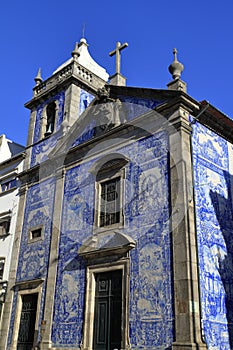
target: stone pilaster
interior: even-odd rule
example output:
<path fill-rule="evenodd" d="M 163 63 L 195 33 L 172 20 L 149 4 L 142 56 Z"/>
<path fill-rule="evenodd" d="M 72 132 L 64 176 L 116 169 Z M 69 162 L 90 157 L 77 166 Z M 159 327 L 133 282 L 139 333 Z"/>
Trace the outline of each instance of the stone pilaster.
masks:
<path fill-rule="evenodd" d="M 31 111 L 30 118 L 28 132 L 27 144 L 26 153 L 26 157 L 24 163 L 24 170 L 25 170 L 29 169 L 30 165 L 31 155 L 32 149 L 33 148 L 29 146 L 31 146 L 33 142 L 34 132 L 36 117 L 36 113 L 37 113 L 35 109 L 34 109 Z"/>
<path fill-rule="evenodd" d="M 20 197 L 18 211 L 17 221 L 12 253 L 11 263 L 9 277 L 8 285 L 3 315 L 2 320 L 2 326 L 0 334 L 0 349 L 3 350 L 7 349 L 8 334 L 10 329 L 10 324 L 14 293 L 14 289 L 16 278 L 17 269 L 18 263 L 18 259 L 20 246 L 22 229 L 23 226 L 24 214 L 26 199 L 27 188 L 26 186 L 20 189 Z"/>
<path fill-rule="evenodd" d="M 65 97 L 64 114 L 64 118 L 67 122 L 67 126 L 71 127 L 76 120 L 77 120 L 80 108 L 80 87 L 74 84 L 71 84 L 67 89 L 65 93 Z"/>
<path fill-rule="evenodd" d="M 177 90 L 182 91 L 186 93 L 187 91 L 187 84 L 183 81 L 180 79 L 176 79 L 167 84 L 168 90 Z"/>
<path fill-rule="evenodd" d="M 189 125 L 188 114 L 183 108 L 179 108 L 170 118 L 170 122 L 173 126 L 170 136 L 170 162 L 172 214 L 171 219 L 173 247 L 174 294 L 175 310 L 175 341 L 173 344 L 173 349 L 181 350 L 188 349 L 206 349 L 206 345 L 203 342 L 201 334 L 201 322 L 200 307 L 199 284 L 197 254 L 197 245 L 195 225 L 193 188 L 192 160 L 191 147 L 191 129 Z"/>
<path fill-rule="evenodd" d="M 30 118 L 28 131 L 27 146 L 30 146 L 33 142 L 34 132 L 36 117 L 37 112 L 36 109 L 34 109 L 31 111 Z"/>
<path fill-rule="evenodd" d="M 59 249 L 60 231 L 63 198 L 64 186 L 64 181 L 65 175 L 64 171 L 61 167 L 57 172 L 56 187 L 54 206 L 53 220 L 52 224 L 53 226 L 52 230 L 51 243 L 49 264 L 46 294 L 44 310 L 44 319 L 42 320 L 41 331 L 41 340 L 40 349 L 44 350 L 48 349 L 52 347 L 51 335 L 52 329 L 53 314 L 54 302 L 55 289 L 56 283 L 57 269 Z"/>

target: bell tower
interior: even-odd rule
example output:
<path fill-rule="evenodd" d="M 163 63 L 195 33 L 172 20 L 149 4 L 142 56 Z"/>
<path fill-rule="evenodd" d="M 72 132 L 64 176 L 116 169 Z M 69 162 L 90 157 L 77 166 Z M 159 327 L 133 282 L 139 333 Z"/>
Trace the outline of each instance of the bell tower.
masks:
<path fill-rule="evenodd" d="M 42 159 L 46 159 L 46 150 L 56 146 L 58 139 L 66 133 L 80 115 L 96 96 L 98 89 L 102 88 L 108 81 L 109 76 L 104 68 L 97 64 L 91 56 L 88 50 L 88 45 L 86 39 L 82 38 L 79 43 L 76 43 L 74 49 L 71 54 L 71 58 L 57 68 L 49 78 L 43 80 L 40 68 L 34 80 L 36 84 L 33 90 L 33 98 L 24 105 L 31 111 L 30 120 L 27 143 L 28 150 L 25 165 L 25 170 L 40 163 Z"/>

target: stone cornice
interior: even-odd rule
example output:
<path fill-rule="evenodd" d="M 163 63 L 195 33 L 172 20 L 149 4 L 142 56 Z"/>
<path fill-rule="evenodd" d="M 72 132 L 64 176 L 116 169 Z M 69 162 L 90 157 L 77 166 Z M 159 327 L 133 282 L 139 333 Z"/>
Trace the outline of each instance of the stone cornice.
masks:
<path fill-rule="evenodd" d="M 209 105 L 207 109 L 200 117 L 197 121 L 209 128 L 211 130 L 227 140 L 228 141 L 232 143 L 233 143 L 233 120 L 231 119 L 223 113 L 213 106 L 206 101 L 202 101 L 201 103 L 201 107 L 204 108 L 208 105 Z"/>
<path fill-rule="evenodd" d="M 171 113 L 181 107 L 183 108 L 192 115 L 197 115 L 200 111 L 200 103 L 192 98 L 184 92 L 178 91 L 175 96 L 165 103 L 161 105 L 156 108 L 156 111 L 166 116 L 170 115 Z"/>
<path fill-rule="evenodd" d="M 196 121 L 199 122 L 223 138 L 232 143 L 233 143 L 233 120 L 210 104 L 206 111 L 202 114 L 200 116 Z M 178 92 L 177 96 L 165 103 L 157 107 L 156 111 L 162 114 L 168 118 L 170 113 L 177 110 L 180 107 L 184 108 L 194 118 L 200 114 L 201 110 L 207 106 L 208 102 L 204 101 L 200 102 L 196 101 L 188 95 L 182 92 Z"/>
<path fill-rule="evenodd" d="M 14 290 L 19 290 L 24 289 L 22 290 L 28 289 L 32 289 L 36 288 L 44 282 L 46 280 L 43 278 L 39 278 L 37 279 L 21 281 L 16 281 L 14 287 L 13 285 Z"/>
<path fill-rule="evenodd" d="M 29 185 L 33 183 L 37 183 L 39 180 L 39 166 L 36 166 L 34 167 L 24 171 L 19 174 L 20 184 L 20 192 L 24 190 L 25 187 L 26 189 L 28 184 Z"/>
<path fill-rule="evenodd" d="M 74 61 L 50 77 L 33 88 L 34 96 L 30 101 L 25 104 L 25 107 L 31 109 L 35 105 L 41 103 L 41 101 L 48 97 L 49 94 L 54 94 L 54 91 L 61 90 L 64 86 L 68 84 L 73 83 L 85 89 L 91 93 L 95 93 L 98 89 L 106 84 L 106 82 L 84 67 L 76 62 Z"/>

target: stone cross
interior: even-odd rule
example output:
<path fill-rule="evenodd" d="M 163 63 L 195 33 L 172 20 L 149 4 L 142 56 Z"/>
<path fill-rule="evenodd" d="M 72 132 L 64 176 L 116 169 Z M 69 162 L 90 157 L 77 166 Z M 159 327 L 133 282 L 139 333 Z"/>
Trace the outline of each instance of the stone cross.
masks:
<path fill-rule="evenodd" d="M 116 44 L 116 49 L 110 52 L 109 55 L 110 56 L 116 55 L 116 73 L 119 74 L 120 74 L 120 51 L 125 48 L 128 47 L 128 43 L 125 42 L 125 43 L 121 45 L 120 41 L 119 43 L 118 41 Z"/>
<path fill-rule="evenodd" d="M 174 61 L 177 61 L 177 52 L 178 52 L 176 48 L 173 49 Z"/>

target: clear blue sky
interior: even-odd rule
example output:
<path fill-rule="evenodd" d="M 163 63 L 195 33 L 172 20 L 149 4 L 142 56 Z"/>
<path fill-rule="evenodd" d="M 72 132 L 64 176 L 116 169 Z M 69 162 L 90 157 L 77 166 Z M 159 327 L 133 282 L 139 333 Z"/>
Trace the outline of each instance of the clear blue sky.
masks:
<path fill-rule="evenodd" d="M 0 32 L 1 106 L 0 113 L 1 127 L 0 134 L 6 134 L 8 138 L 22 144 L 26 143 L 27 131 L 30 113 L 23 104 L 31 99 L 34 80 L 38 67 L 42 67 L 42 75 L 44 79 L 48 78 L 57 67 L 69 58 L 75 44 L 82 36 L 82 27 L 85 22 L 85 36 L 89 44 L 89 50 L 93 58 L 107 70 L 110 75 L 114 73 L 115 65 L 115 59 L 107 54 L 115 48 L 117 41 L 123 42 L 127 41 L 129 45 L 122 53 L 122 72 L 127 78 L 127 85 L 166 89 L 166 84 L 172 79 L 167 68 L 173 59 L 172 51 L 175 46 L 178 50 L 178 59 L 186 66 L 181 78 L 188 83 L 188 92 L 191 96 L 199 101 L 206 99 L 233 119 L 233 95 L 232 91 L 233 75 L 233 0 L 198 0 L 194 1 L 180 0 L 123 0 L 114 1 L 108 0 L 99 1 L 61 0 L 10 0 L 1 2 L 0 15 Z"/>

